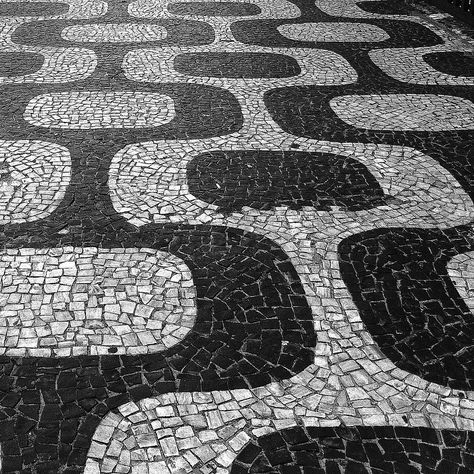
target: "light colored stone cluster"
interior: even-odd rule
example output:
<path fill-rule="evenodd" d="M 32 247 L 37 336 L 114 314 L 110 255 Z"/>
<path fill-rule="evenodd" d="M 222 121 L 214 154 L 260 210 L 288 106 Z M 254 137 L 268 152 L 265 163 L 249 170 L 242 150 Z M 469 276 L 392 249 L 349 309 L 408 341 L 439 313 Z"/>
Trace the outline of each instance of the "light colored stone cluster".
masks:
<path fill-rule="evenodd" d="M 457 255 L 450 260 L 447 265 L 448 273 L 456 289 L 466 304 L 470 311 L 474 314 L 474 252 L 470 252 Z"/>
<path fill-rule="evenodd" d="M 49 142 L 24 140 L 16 141 L 0 140 L 0 224 L 30 222 L 46 217 L 57 208 L 64 196 L 71 177 L 71 164 L 69 151 L 63 147 Z"/>
<path fill-rule="evenodd" d="M 127 147 L 119 152 L 112 161 L 109 177 L 109 187 L 114 208 L 137 227 L 153 222 L 196 223 L 213 223 L 240 227 L 246 220 L 245 227 L 267 235 L 269 222 L 274 221 L 275 230 L 281 227 L 276 233 L 285 233 L 284 229 L 316 229 L 319 223 L 325 228 L 331 220 L 336 229 L 338 225 L 333 219 L 343 219 L 346 223 L 355 222 L 359 225 L 379 227 L 387 226 L 408 226 L 425 227 L 448 226 L 470 222 L 474 212 L 470 198 L 452 176 L 433 159 L 411 148 L 370 144 L 323 142 L 307 139 L 291 137 L 286 138 L 282 135 L 279 142 L 271 145 L 265 140 L 245 142 L 243 138 L 235 143 L 227 138 L 225 148 L 220 137 L 206 140 L 176 141 L 168 149 L 160 142 L 145 142 Z M 201 154 L 221 149 L 228 151 L 251 150 L 284 151 L 291 151 L 296 143 L 299 152 L 324 153 L 350 157 L 359 161 L 372 173 L 387 196 L 393 197 L 385 205 L 374 209 L 348 212 L 338 209 L 328 212 L 305 207 L 300 211 L 291 211 L 282 207 L 267 212 L 246 208 L 225 218 L 215 205 L 203 202 L 191 194 L 188 187 L 186 172 L 188 163 Z M 285 215 L 294 215 L 287 221 Z"/>
<path fill-rule="evenodd" d="M 124 249 L 102 249 L 94 247 L 63 247 L 42 249 L 26 248 L 2 251 L 0 258 L 0 353 L 12 356 L 64 357 L 91 354 L 138 354 L 158 352 L 170 347 L 181 341 L 192 328 L 196 317 L 196 290 L 193 284 L 191 273 L 183 261 L 173 255 L 151 249 L 128 248 Z"/>
<path fill-rule="evenodd" d="M 474 103 L 464 98 L 446 95 L 426 94 L 394 94 L 380 95 L 374 94 L 372 95 L 347 95 L 334 98 L 330 102 L 330 106 L 339 118 L 350 125 L 357 128 L 375 130 L 414 131 L 429 131 L 474 130 Z"/>
<path fill-rule="evenodd" d="M 34 97 L 27 106 L 24 113 L 24 119 L 35 126 L 69 129 L 82 129 L 135 128 L 156 127 L 170 122 L 175 116 L 173 100 L 169 97 L 158 93 L 132 92 L 113 92 L 87 91 L 85 92 L 65 92 L 46 94 Z"/>
<path fill-rule="evenodd" d="M 323 22 L 319 23 L 305 23 L 281 25 L 277 28 L 280 33 L 287 38 L 299 41 L 318 42 L 378 42 L 386 40 L 390 38 L 388 34 L 382 29 L 374 25 L 359 23 L 352 23 Z"/>
<path fill-rule="evenodd" d="M 93 43 L 136 43 L 154 41 L 159 41 L 165 39 L 167 35 L 166 29 L 162 26 L 152 24 L 134 23 L 108 23 L 106 24 L 99 24 L 77 25 L 66 27 L 61 33 L 62 38 L 69 41 Z"/>

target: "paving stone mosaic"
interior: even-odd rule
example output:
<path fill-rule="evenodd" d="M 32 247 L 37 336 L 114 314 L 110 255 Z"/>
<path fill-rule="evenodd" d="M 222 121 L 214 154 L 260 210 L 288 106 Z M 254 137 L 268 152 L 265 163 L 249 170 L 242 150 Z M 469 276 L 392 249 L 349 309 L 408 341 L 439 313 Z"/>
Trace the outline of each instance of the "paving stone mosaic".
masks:
<path fill-rule="evenodd" d="M 305 430 L 300 427 L 290 428 L 274 434 L 261 437 L 255 442 L 249 443 L 239 455 L 230 472 L 235 473 L 260 472 L 297 472 L 301 473 L 350 472 L 358 473 L 377 472 L 395 473 L 456 472 L 468 472 L 474 468 L 472 433 L 447 430 L 435 430 L 430 428 L 382 427 L 360 427 L 320 428 L 309 428 Z"/>
<path fill-rule="evenodd" d="M 26 474 L 131 473 L 135 474 L 314 473 L 474 472 L 473 311 L 474 263 L 473 48 L 394 1 L 320 0 L 124 0 L 0 1 L 0 397 L 0 472 Z"/>

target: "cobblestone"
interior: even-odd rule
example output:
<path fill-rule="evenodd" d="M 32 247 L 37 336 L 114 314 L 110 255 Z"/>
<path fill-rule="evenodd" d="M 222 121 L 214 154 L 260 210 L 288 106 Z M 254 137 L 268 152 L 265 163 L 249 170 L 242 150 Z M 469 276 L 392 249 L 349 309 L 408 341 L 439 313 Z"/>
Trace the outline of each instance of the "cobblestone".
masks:
<path fill-rule="evenodd" d="M 7 473 L 84 473 L 182 474 L 351 472 L 472 472 L 474 468 L 473 275 L 474 229 L 472 149 L 474 71 L 471 47 L 398 1 L 318 0 L 219 0 L 29 1 L 0 1 L 0 354 L 0 471 Z"/>

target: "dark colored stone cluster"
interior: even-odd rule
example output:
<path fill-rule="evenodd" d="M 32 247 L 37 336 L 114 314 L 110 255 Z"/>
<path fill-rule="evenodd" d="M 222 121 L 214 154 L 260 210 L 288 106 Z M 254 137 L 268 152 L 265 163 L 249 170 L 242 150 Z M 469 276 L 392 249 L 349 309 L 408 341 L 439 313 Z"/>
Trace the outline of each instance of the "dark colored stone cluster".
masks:
<path fill-rule="evenodd" d="M 405 15 L 409 13 L 409 9 L 408 9 L 406 4 L 403 3 L 382 1 L 361 1 L 357 2 L 357 6 L 363 10 L 370 13 L 380 14 L 387 15 Z"/>
<path fill-rule="evenodd" d="M 43 2 L 2 2 L 0 5 L 0 16 L 9 17 L 30 17 L 54 15 L 60 15 L 68 12 L 70 6 L 66 3 L 60 2 L 55 3 Z"/>
<path fill-rule="evenodd" d="M 442 52 L 430 53 L 423 55 L 423 60 L 432 67 L 437 70 L 446 74 L 464 77 L 474 77 L 474 53 L 464 52 L 457 52 L 453 51 L 451 52 Z"/>
<path fill-rule="evenodd" d="M 276 78 L 297 76 L 301 71 L 297 61 L 294 58 L 280 54 L 264 53 L 238 53 L 210 52 L 208 53 L 186 53 L 177 56 L 174 61 L 174 69 L 181 73 L 193 76 L 203 76 L 233 78 Z"/>
<path fill-rule="evenodd" d="M 261 437 L 251 442 L 243 449 L 234 462 L 230 472 L 234 474 L 256 473 L 289 474 L 417 474 L 447 473 L 468 474 L 474 471 L 474 434 L 470 432 L 407 427 L 378 426 L 372 427 L 359 426 L 349 427 L 342 426 L 335 428 L 290 428 Z"/>
<path fill-rule="evenodd" d="M 446 268 L 448 261 L 456 255 L 474 250 L 474 238 L 470 227 L 461 227 L 446 230 L 404 229 L 375 230 L 349 237 L 339 245 L 339 258 L 341 273 L 365 325 L 382 351 L 399 367 L 432 382 L 462 390 L 472 390 L 474 386 L 474 318 L 452 283 Z"/>
<path fill-rule="evenodd" d="M 262 11 L 258 6 L 251 3 L 223 2 L 204 2 L 180 2 L 171 4 L 167 7 L 169 12 L 174 14 L 181 15 L 210 16 L 220 16 L 227 17 L 257 15 Z"/>
<path fill-rule="evenodd" d="M 199 199 L 218 206 L 225 212 L 239 210 L 244 206 L 265 210 L 284 205 L 292 209 L 300 209 L 304 206 L 311 206 L 320 210 L 330 210 L 333 205 L 349 210 L 366 209 L 385 204 L 386 197 L 376 180 L 364 165 L 354 159 L 322 153 L 309 153 L 294 151 L 227 151 L 223 150 L 205 153 L 195 158 L 188 164 L 187 179 L 190 192 Z"/>
<path fill-rule="evenodd" d="M 39 70 L 43 64 L 44 60 L 42 55 L 33 53 L 5 52 L 0 54 L 0 76 L 19 76 L 33 73 Z"/>

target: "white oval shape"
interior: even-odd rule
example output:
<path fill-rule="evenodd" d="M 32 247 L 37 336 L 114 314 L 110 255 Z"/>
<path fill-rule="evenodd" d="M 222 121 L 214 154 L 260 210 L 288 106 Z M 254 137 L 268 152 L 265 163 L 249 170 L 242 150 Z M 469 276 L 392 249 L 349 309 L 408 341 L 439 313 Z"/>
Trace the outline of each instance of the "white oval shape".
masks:
<path fill-rule="evenodd" d="M 474 252 L 473 251 L 463 254 L 457 255 L 449 261 L 447 267 L 448 273 L 456 289 L 466 304 L 470 311 L 474 314 Z"/>
<path fill-rule="evenodd" d="M 469 130 L 474 128 L 474 104 L 469 100 L 455 96 L 428 94 L 397 94 L 375 95 L 350 95 L 335 97 L 330 102 L 330 106 L 340 119 L 353 127 L 375 130 L 406 131 L 434 131 Z"/>
<path fill-rule="evenodd" d="M 167 35 L 166 29 L 161 26 L 152 24 L 112 23 L 100 24 L 76 25 L 67 27 L 61 31 L 61 38 L 69 41 L 80 42 L 107 43 L 130 43 L 156 41 L 163 40 Z"/>
<path fill-rule="evenodd" d="M 7 250 L 0 253 L 0 352 L 7 355 L 56 356 L 107 354 L 111 352 L 118 354 L 152 353 L 164 350 L 181 341 L 192 328 L 196 317 L 196 292 L 190 270 L 182 260 L 170 254 L 151 249 L 138 248 L 116 249 L 62 247 L 41 249 L 30 248 Z"/>
<path fill-rule="evenodd" d="M 7 141 L 1 140 L 0 145 L 0 224 L 30 222 L 46 217 L 57 207 L 63 198 L 71 177 L 71 163 L 69 151 L 64 147 L 56 144 L 40 141 Z"/>
<path fill-rule="evenodd" d="M 45 94 L 34 97 L 28 104 L 24 113 L 25 120 L 32 124 L 37 126 L 68 129 L 99 129 L 122 128 L 144 128 L 161 126 L 171 121 L 175 115 L 173 99 L 160 93 L 132 92 L 71 91 L 58 93 Z"/>
<path fill-rule="evenodd" d="M 322 42 L 379 42 L 391 38 L 385 31 L 375 25 L 360 23 L 317 22 L 317 23 L 288 24 L 278 26 L 278 31 L 285 37 L 290 39 L 299 41 Z"/>
<path fill-rule="evenodd" d="M 288 0 L 218 0 L 210 3 L 230 2 L 231 3 L 248 3 L 253 4 L 259 7 L 261 11 L 259 14 L 246 16 L 228 17 L 230 22 L 240 20 L 244 18 L 255 19 L 278 19 L 282 18 L 287 19 L 301 17 L 301 12 L 299 8 Z M 178 17 L 167 10 L 170 3 L 187 3 L 200 2 L 203 0 L 135 0 L 130 3 L 128 7 L 129 16 L 141 18 L 175 18 Z M 195 18 L 200 19 L 204 18 L 208 19 L 213 17 L 213 15 L 207 16 L 200 16 L 184 15 L 190 18 Z"/>

